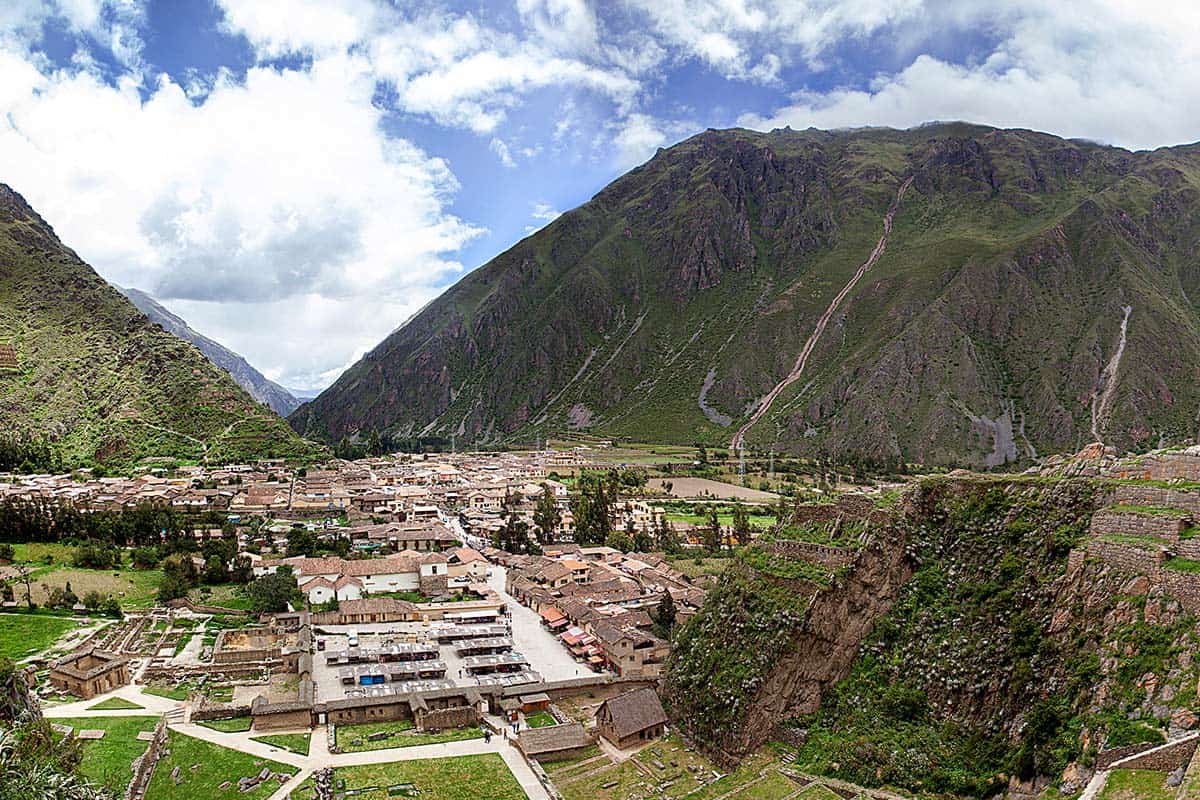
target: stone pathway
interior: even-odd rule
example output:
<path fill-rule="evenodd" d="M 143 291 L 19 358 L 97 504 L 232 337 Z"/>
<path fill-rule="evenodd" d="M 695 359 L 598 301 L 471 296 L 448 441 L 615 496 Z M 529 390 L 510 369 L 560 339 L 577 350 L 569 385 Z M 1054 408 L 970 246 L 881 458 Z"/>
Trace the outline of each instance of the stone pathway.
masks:
<path fill-rule="evenodd" d="M 1095 800 L 1103 790 L 1107 782 L 1109 772 L 1106 770 L 1098 770 L 1093 775 L 1091 779 L 1080 796 L 1079 800 Z"/>

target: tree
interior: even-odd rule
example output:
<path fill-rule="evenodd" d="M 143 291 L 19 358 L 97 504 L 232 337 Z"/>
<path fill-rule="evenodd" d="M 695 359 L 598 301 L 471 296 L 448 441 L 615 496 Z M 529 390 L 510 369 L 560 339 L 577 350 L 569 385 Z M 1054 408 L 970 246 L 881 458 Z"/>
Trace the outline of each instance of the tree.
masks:
<path fill-rule="evenodd" d="M 551 540 L 561 521 L 561 515 L 549 484 L 544 483 L 542 493 L 539 498 L 533 516 L 534 523 L 537 528 L 539 542 L 544 543 Z"/>
<path fill-rule="evenodd" d="M 703 530 L 703 537 L 705 546 L 707 550 L 713 553 L 717 552 L 721 548 L 722 540 L 722 533 L 721 528 L 716 510 L 712 508 L 709 512 L 708 523 Z"/>
<path fill-rule="evenodd" d="M 25 587 L 25 596 L 27 607 L 31 610 L 35 607 L 31 596 L 32 572 L 26 565 L 16 565 L 17 578 L 19 582 L 23 583 Z"/>
<path fill-rule="evenodd" d="M 541 548 L 530 537 L 528 523 L 517 518 L 515 513 L 510 512 L 507 521 L 497 534 L 499 548 L 511 553 L 530 554 L 540 554 Z"/>
<path fill-rule="evenodd" d="M 162 562 L 163 573 L 158 592 L 158 599 L 162 604 L 171 600 L 186 596 L 189 590 L 198 584 L 199 575 L 190 555 L 186 553 L 175 553 Z"/>
<path fill-rule="evenodd" d="M 229 579 L 232 583 L 241 584 L 247 584 L 253 577 L 252 561 L 246 555 L 237 555 L 230 564 Z"/>
<path fill-rule="evenodd" d="M 300 527 L 289 530 L 287 537 L 287 553 L 289 557 L 304 556 L 312 556 L 317 548 L 317 539 L 314 533 L 305 527 Z"/>
<path fill-rule="evenodd" d="M 160 558 L 157 548 L 153 546 L 141 546 L 133 549 L 131 554 L 132 564 L 136 569 L 151 569 L 158 565 Z"/>
<path fill-rule="evenodd" d="M 258 613 L 266 613 L 287 611 L 289 604 L 299 604 L 303 596 L 300 592 L 290 570 L 281 569 L 275 573 L 264 575 L 246 585 L 246 593 L 250 600 L 252 610 Z"/>
<path fill-rule="evenodd" d="M 103 601 L 103 599 L 99 592 L 93 590 L 86 593 L 82 600 L 83 604 L 91 611 L 96 611 L 100 606 Z"/>
<path fill-rule="evenodd" d="M 739 546 L 749 544 L 751 537 L 751 529 L 748 512 L 744 505 L 738 501 L 733 504 L 733 518 L 730 532 L 732 543 Z"/>
<path fill-rule="evenodd" d="M 15 555 L 13 545 L 6 543 L 0 543 L 0 561 L 11 563 L 14 559 Z"/>
<path fill-rule="evenodd" d="M 119 619 L 123 617 L 123 612 L 117 599 L 110 595 L 102 604 L 101 609 L 105 614 L 113 617 Z"/>
<path fill-rule="evenodd" d="M 659 518 L 655 538 L 655 544 L 658 549 L 666 553 L 673 554 L 678 553 L 681 549 L 678 537 L 672 529 L 665 515 Z"/>
<path fill-rule="evenodd" d="M 669 639 L 676 623 L 676 607 L 669 591 L 664 591 L 663 596 L 650 615 L 653 623 L 653 629 L 656 635 L 664 639 Z"/>

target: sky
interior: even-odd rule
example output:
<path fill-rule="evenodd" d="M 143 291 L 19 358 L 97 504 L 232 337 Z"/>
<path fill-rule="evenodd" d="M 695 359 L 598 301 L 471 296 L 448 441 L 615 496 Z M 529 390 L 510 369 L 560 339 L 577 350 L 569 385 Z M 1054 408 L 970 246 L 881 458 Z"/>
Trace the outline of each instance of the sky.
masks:
<path fill-rule="evenodd" d="M 372 0 L 1 0 L 0 5 L 0 179 L 24 195 L 69 246 L 111 283 L 146 290 L 198 330 L 238 352 L 269 377 L 300 392 L 317 391 L 451 284 L 663 148 L 710 127 L 791 128 L 900 127 L 958 119 L 1006 127 L 1026 127 L 1138 149 L 1200 141 L 1200 5 L 1180 2 L 1105 0 L 511 0 L 424 3 Z"/>

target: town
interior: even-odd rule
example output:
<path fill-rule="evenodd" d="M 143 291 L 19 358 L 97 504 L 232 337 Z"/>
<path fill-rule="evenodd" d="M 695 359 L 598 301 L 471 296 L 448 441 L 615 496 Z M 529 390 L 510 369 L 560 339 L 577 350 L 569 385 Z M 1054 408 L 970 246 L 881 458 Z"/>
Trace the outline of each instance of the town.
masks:
<path fill-rule="evenodd" d="M 28 705 L 82 748 L 82 772 L 124 798 L 227 797 L 322 799 L 371 784 L 401 794 L 411 781 L 384 778 L 389 762 L 438 771 L 469 763 L 481 790 L 471 797 L 588 797 L 627 771 L 677 771 L 696 787 L 726 779 L 672 735 L 656 689 L 668 657 L 671 631 L 699 610 L 735 536 L 744 543 L 758 534 L 747 520 L 769 520 L 775 494 L 705 480 L 696 500 L 673 497 L 671 484 L 649 488 L 643 471 L 614 466 L 594 447 L 523 452 L 404 454 L 294 468 L 278 459 L 218 467 L 162 465 L 124 477 L 75 474 L 0 475 L 2 605 L 0 653 L 16 662 L 7 679 L 27 690 Z"/>

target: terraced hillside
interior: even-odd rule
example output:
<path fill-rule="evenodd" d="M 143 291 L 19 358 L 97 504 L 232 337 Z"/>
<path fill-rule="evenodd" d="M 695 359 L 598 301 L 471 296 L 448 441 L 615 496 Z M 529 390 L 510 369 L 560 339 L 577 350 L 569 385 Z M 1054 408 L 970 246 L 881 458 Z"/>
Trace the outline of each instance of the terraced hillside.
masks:
<path fill-rule="evenodd" d="M 800 517 L 737 558 L 698 614 L 675 636 L 665 689 L 673 719 L 690 740 L 728 764 L 776 737 L 800 743 L 796 764 L 802 770 L 876 787 L 892 786 L 934 796 L 984 797 L 1008 790 L 1010 798 L 1078 793 L 1098 769 L 1151 745 L 1179 739 L 1185 755 L 1161 769 L 1155 785 L 1166 786 L 1167 773 L 1186 765 L 1200 724 L 1195 708 L 1200 638 L 1200 575 L 1189 557 L 1191 508 L 1200 502 L 1195 485 L 1173 489 L 1104 477 L 929 480 L 914 486 L 893 507 L 801 506 Z"/>
<path fill-rule="evenodd" d="M 268 456 L 310 458 L 318 448 L 300 439 L 279 417 L 250 398 L 228 375 L 205 359 L 193 346 L 161 330 L 58 240 L 50 226 L 13 190 L 0 183 L 0 343 L 12 347 L 17 367 L 0 370 L 0 415 L 8 433 L 47 436 L 58 445 L 68 466 L 98 463 L 125 465 L 146 457 L 167 457 L 221 463 Z"/>
<path fill-rule="evenodd" d="M 990 466 L 1078 448 L 1097 437 L 1124 450 L 1193 440 L 1200 399 L 1192 373 L 1200 358 L 1200 321 L 1192 298 L 1200 298 L 1200 148 L 1192 146 L 1137 153 L 1032 132 L 953 124 L 902 131 L 707 131 L 663 152 L 459 282 L 352 367 L 329 389 L 289 418 L 294 427 L 336 440 L 375 429 L 405 436 L 458 436 L 460 442 L 531 441 L 533 437 L 570 429 L 650 441 L 727 445 L 744 426 L 745 445 L 835 456 L 852 451 L 881 459 Z"/>

